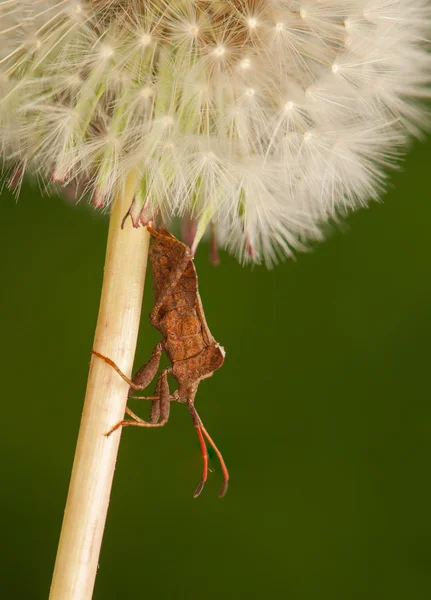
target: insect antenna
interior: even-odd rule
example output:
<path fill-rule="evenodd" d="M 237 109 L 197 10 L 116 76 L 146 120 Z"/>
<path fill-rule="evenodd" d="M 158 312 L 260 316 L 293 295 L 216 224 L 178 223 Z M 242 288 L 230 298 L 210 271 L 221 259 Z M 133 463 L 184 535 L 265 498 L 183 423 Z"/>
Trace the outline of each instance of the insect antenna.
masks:
<path fill-rule="evenodd" d="M 222 470 L 224 481 L 220 490 L 219 495 L 221 499 L 226 493 L 228 488 L 229 478 L 229 473 L 226 465 L 222 455 L 220 451 L 205 428 L 201 421 L 201 429 L 207 440 L 215 452 L 219 460 Z"/>
<path fill-rule="evenodd" d="M 208 467 L 208 455 L 206 446 L 204 438 L 202 432 L 201 427 L 195 425 L 196 430 L 199 438 L 203 460 L 203 472 L 201 481 L 194 492 L 193 497 L 196 498 L 200 495 L 203 489 L 207 479 Z"/>
<path fill-rule="evenodd" d="M 227 493 L 229 478 L 229 473 L 222 455 L 220 451 L 205 428 L 193 404 L 189 402 L 187 405 L 192 417 L 194 425 L 197 431 L 201 447 L 203 459 L 203 472 L 202 479 L 195 491 L 194 496 L 195 498 L 199 496 L 202 491 L 207 479 L 208 465 L 208 456 L 204 436 L 217 455 L 222 469 L 224 481 L 219 493 L 219 497 L 221 498 Z"/>

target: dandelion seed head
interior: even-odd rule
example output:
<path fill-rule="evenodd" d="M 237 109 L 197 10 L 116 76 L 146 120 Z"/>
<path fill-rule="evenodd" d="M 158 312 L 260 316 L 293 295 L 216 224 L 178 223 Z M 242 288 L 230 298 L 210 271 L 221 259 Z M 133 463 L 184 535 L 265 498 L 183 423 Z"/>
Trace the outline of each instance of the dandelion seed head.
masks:
<path fill-rule="evenodd" d="M 321 240 L 324 225 L 382 195 L 388 171 L 402 153 L 410 137 L 419 135 L 428 124 L 422 103 L 430 94 L 431 67 L 429 49 L 431 11 L 427 0 L 11 0 L 0 0 L 0 151 L 10 181 L 19 189 L 24 171 L 37 174 L 47 189 L 69 186 L 87 193 L 95 207 L 107 208 L 132 168 L 139 173 L 134 216 L 160 213 L 164 219 L 183 217 L 199 222 L 199 232 L 208 227 L 217 233 L 217 240 L 244 260 L 270 263 L 305 247 L 308 241 Z"/>

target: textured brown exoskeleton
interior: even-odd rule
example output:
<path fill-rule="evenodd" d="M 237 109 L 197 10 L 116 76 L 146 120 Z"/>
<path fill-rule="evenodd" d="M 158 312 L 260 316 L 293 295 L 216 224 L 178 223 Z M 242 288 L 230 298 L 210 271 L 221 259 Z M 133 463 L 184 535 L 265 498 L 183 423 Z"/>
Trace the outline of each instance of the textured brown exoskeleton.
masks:
<path fill-rule="evenodd" d="M 226 493 L 229 477 L 227 469 L 220 452 L 203 425 L 194 406 L 194 400 L 200 381 L 211 376 L 224 363 L 225 351 L 213 338 L 207 324 L 198 290 L 197 276 L 189 247 L 179 241 L 165 229 L 157 231 L 148 225 L 148 229 L 153 239 L 149 251 L 152 270 L 155 305 L 150 314 L 150 322 L 162 335 L 163 340 L 156 345 L 148 362 L 138 370 L 131 381 L 112 360 L 93 350 L 92 353 L 111 365 L 130 386 L 129 397 L 152 400 L 150 422 L 144 421 L 127 407 L 126 412 L 134 420 L 124 420 L 114 426 L 106 435 L 123 426 L 162 427 L 167 423 L 170 411 L 170 400 L 186 404 L 189 410 L 200 441 L 203 459 L 203 476 L 193 496 L 199 496 L 207 479 L 208 458 L 205 440 L 212 446 L 220 461 L 224 477 L 224 482 L 220 492 L 220 498 Z M 157 372 L 163 350 L 171 362 L 171 367 L 162 371 L 158 378 L 154 396 L 130 396 L 136 390 L 143 390 L 151 383 Z M 172 375 L 178 383 L 178 389 L 170 396 L 168 381 L 168 374 Z"/>

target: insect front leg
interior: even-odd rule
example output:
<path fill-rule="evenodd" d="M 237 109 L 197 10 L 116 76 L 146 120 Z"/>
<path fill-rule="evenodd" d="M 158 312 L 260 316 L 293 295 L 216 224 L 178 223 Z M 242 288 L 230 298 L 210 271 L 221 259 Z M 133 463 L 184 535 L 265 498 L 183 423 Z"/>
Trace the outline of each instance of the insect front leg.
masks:
<path fill-rule="evenodd" d="M 126 413 L 134 420 L 123 420 L 115 425 L 112 429 L 105 434 L 106 436 L 110 435 L 120 427 L 133 426 L 151 428 L 158 428 L 163 426 L 168 422 L 170 411 L 170 391 L 167 376 L 171 369 L 166 369 L 160 374 L 157 386 L 159 393 L 159 400 L 158 398 L 159 407 L 158 422 L 149 422 L 145 421 L 138 416 L 130 409 L 126 406 Z"/>
<path fill-rule="evenodd" d="M 136 390 L 143 390 L 149 385 L 156 375 L 160 362 L 161 354 L 163 350 L 162 344 L 160 341 L 155 347 L 152 352 L 150 359 L 137 371 L 132 380 L 124 374 L 118 366 L 109 358 L 96 351 L 91 350 L 91 353 L 102 359 L 114 369 L 130 387 L 129 389 L 128 396 L 129 396 Z"/>
<path fill-rule="evenodd" d="M 160 341 L 153 350 L 152 354 L 148 362 L 141 367 L 135 375 L 134 375 L 128 396 L 130 399 L 132 393 L 138 389 L 145 389 L 153 379 L 158 369 L 163 348 Z M 159 377 L 154 398 L 147 398 L 152 400 L 152 403 L 150 417 L 150 422 L 155 424 L 159 421 L 160 415 L 160 379 Z M 144 396 L 140 396 L 135 399 L 148 399 Z"/>

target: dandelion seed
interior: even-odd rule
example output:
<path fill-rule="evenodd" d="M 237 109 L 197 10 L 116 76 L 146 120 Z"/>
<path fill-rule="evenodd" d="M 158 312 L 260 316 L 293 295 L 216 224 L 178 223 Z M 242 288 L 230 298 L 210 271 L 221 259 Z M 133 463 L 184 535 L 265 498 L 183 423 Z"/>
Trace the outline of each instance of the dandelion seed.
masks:
<path fill-rule="evenodd" d="M 73 182 L 76 190 L 85 190 L 95 204 L 107 207 L 132 168 L 139 172 L 140 180 L 133 215 L 161 214 L 166 220 L 177 216 L 195 222 L 199 237 L 207 225 L 217 240 L 246 260 L 271 262 L 320 237 L 323 225 L 381 195 L 386 172 L 403 151 L 411 135 L 419 135 L 427 125 L 422 101 L 429 96 L 431 10 L 428 0 L 228 0 L 221 2 L 147 0 L 18 0 L 0 2 L 0 150 L 10 181 L 22 181 L 22 173 L 30 171 L 42 179 L 46 188 Z"/>
<path fill-rule="evenodd" d="M 214 54 L 217 56 L 223 56 L 226 52 L 226 48 L 223 46 L 217 46 L 214 50 Z"/>
<path fill-rule="evenodd" d="M 251 62 L 249 58 L 245 58 L 241 60 L 239 64 L 240 69 L 245 70 L 247 70 L 251 68 Z"/>
<path fill-rule="evenodd" d="M 147 34 L 143 34 L 140 39 L 141 46 L 145 48 L 147 46 L 151 44 L 152 39 L 151 35 Z"/>

